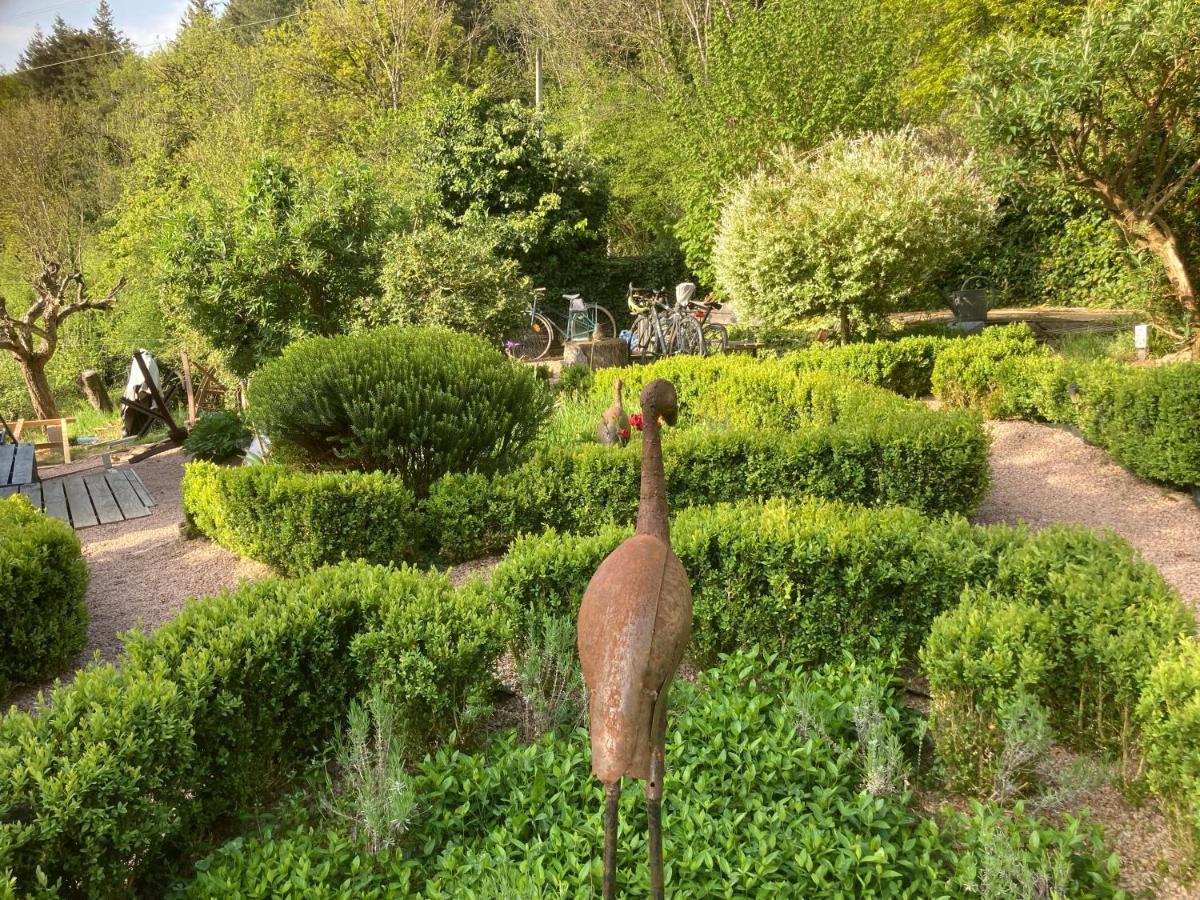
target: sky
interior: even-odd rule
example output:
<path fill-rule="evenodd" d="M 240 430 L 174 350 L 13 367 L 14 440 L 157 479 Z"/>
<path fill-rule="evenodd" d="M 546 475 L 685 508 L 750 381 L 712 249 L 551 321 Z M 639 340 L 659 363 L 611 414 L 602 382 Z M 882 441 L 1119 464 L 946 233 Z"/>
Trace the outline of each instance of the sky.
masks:
<path fill-rule="evenodd" d="M 56 15 L 60 15 L 70 25 L 86 28 L 94 14 L 98 0 L 0 0 L 0 69 L 12 72 L 22 51 L 38 26 L 49 32 Z M 186 10 L 189 0 L 108 0 L 116 27 L 125 33 L 139 50 L 146 52 L 172 37 Z"/>

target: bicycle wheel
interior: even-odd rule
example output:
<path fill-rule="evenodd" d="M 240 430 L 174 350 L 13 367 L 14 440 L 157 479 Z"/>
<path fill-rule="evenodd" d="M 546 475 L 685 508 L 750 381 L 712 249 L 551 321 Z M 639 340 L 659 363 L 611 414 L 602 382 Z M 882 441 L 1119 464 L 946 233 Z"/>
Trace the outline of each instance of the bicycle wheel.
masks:
<path fill-rule="evenodd" d="M 529 325 L 505 342 L 505 349 L 510 357 L 525 361 L 539 360 L 546 356 L 552 346 L 554 334 L 552 325 L 544 316 L 539 313 L 533 316 Z"/>
<path fill-rule="evenodd" d="M 670 349 L 671 354 L 704 356 L 706 348 L 703 334 L 699 322 L 691 316 L 681 315 L 676 318 L 673 328 L 673 338 Z"/>
<path fill-rule="evenodd" d="M 642 360 L 654 355 L 656 340 L 650 319 L 644 314 L 636 317 L 631 328 L 632 339 L 631 344 L 631 356 L 635 356 Z"/>
<path fill-rule="evenodd" d="M 717 353 L 725 353 L 728 349 L 728 332 L 726 326 L 719 324 L 706 324 L 703 328 L 706 355 L 711 355 Z"/>
<path fill-rule="evenodd" d="M 611 313 L 604 307 L 590 302 L 586 307 L 596 326 L 592 338 L 601 337 L 614 338 L 618 335 L 615 319 Z"/>

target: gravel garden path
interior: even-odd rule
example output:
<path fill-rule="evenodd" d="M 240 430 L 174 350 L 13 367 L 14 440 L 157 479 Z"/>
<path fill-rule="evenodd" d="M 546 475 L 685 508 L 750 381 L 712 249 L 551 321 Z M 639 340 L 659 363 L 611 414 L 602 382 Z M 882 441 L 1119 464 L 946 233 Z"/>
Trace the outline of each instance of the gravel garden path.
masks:
<path fill-rule="evenodd" d="M 993 439 L 991 458 L 992 488 L 973 520 L 977 523 L 1027 524 L 1035 529 L 1060 522 L 1115 532 L 1140 551 L 1195 611 L 1200 610 L 1200 507 L 1186 494 L 1151 484 L 1122 469 L 1104 450 L 1090 445 L 1066 428 L 1016 421 L 995 421 L 987 424 Z"/>
<path fill-rule="evenodd" d="M 1200 615 L 1200 509 L 1189 495 L 1150 484 L 1127 472 L 1104 451 L 1088 444 L 1068 429 L 1019 421 L 988 422 L 993 441 L 991 457 L 992 488 L 973 520 L 978 523 L 1026 524 L 1035 529 L 1060 522 L 1116 532 L 1141 552 Z M 1172 839 L 1165 817 L 1149 806 L 1132 807 L 1111 782 L 1092 789 L 1071 804 L 1076 812 L 1087 808 L 1090 820 L 1103 826 L 1111 846 L 1122 860 L 1122 885 L 1134 895 L 1176 900 L 1200 897 L 1200 884 L 1178 881 L 1171 873 L 1178 872 L 1185 855 Z"/>
<path fill-rule="evenodd" d="M 149 631 L 171 619 L 190 597 L 209 595 L 270 574 L 268 566 L 238 557 L 208 540 L 183 540 L 178 526 L 182 523 L 181 484 L 186 453 L 178 448 L 136 464 L 135 468 L 157 504 L 151 516 L 78 530 L 90 576 L 86 600 L 90 617 L 87 646 L 64 671 L 61 680 L 69 683 L 76 669 L 87 664 L 97 652 L 105 661 L 114 661 L 122 648 L 118 635 L 138 625 Z M 86 460 L 67 466 L 46 467 L 40 473 L 43 480 L 76 471 L 96 470 L 98 460 Z M 2 703 L 29 707 L 44 686 L 29 686 L 15 691 Z"/>

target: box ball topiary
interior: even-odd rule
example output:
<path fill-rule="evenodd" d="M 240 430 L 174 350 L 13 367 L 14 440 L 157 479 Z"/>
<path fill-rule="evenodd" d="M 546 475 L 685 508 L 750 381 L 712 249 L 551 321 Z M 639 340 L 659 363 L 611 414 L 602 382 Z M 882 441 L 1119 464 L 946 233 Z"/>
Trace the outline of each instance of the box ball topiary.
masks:
<path fill-rule="evenodd" d="M 550 411 L 551 396 L 532 369 L 512 361 L 482 338 L 443 329 L 390 327 L 345 336 L 308 338 L 290 345 L 280 357 L 265 364 L 251 379 L 249 391 L 253 421 L 270 440 L 273 454 L 280 460 L 311 468 L 339 468 L 397 473 L 418 496 L 423 496 L 432 482 L 446 473 L 477 472 L 489 474 L 506 468 L 518 460 Z"/>
<path fill-rule="evenodd" d="M 55 674 L 85 646 L 88 616 L 84 599 L 89 577 L 78 539 L 70 527 L 35 510 L 22 496 L 16 495 L 0 502 L 0 697 L 14 684 L 39 681 Z"/>

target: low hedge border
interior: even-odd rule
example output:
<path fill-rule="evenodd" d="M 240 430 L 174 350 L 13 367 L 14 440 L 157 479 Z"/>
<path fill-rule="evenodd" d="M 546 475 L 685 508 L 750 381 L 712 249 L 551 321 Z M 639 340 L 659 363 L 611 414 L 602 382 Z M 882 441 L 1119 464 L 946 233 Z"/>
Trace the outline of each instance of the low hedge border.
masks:
<path fill-rule="evenodd" d="M 86 645 L 88 614 L 85 602 L 88 574 L 78 538 L 70 526 L 41 514 L 19 494 L 0 501 L 0 699 L 16 684 L 41 681 L 53 676 Z"/>
<path fill-rule="evenodd" d="M 950 344 L 938 357 L 933 374 L 933 394 L 950 405 L 975 407 L 994 418 L 1018 418 L 1076 426 L 1088 441 L 1106 450 L 1118 461 L 1139 477 L 1185 489 L 1200 484 L 1200 364 L 1187 362 L 1158 367 L 1136 368 L 1113 361 L 1071 361 L 1035 344 L 1026 327 L 990 330 L 979 338 Z"/>
<path fill-rule="evenodd" d="M 120 665 L 91 666 L 30 713 L 12 710 L 0 720 L 0 889 L 7 871 L 22 891 L 73 896 L 161 895 L 173 865 L 192 854 L 223 821 L 269 793 L 279 773 L 317 753 L 346 714 L 350 700 L 370 682 L 394 684 L 399 711 L 409 720 L 436 723 L 491 682 L 490 670 L 507 641 L 507 619 L 478 587 L 456 591 L 445 576 L 352 563 L 323 569 L 297 580 L 269 580 L 187 606 L 179 616 L 150 635 L 132 635 Z M 46 891 L 37 890 L 40 869 L 47 876 Z"/>
<path fill-rule="evenodd" d="M 186 607 L 179 617 L 149 636 L 132 636 L 120 667 L 92 666 L 31 713 L 12 712 L 0 720 L 0 885 L 7 871 L 21 889 L 34 890 L 40 867 L 55 894 L 111 895 L 154 890 L 230 816 L 269 791 L 274 776 L 316 753 L 366 683 L 389 681 L 408 721 L 442 719 L 485 687 L 489 667 L 510 639 L 526 634 L 528 616 L 572 612 L 595 565 L 629 530 L 611 526 L 594 535 L 545 534 L 518 540 L 486 586 L 476 581 L 455 591 L 444 575 L 350 563 L 289 580 L 273 579 Z M 813 664 L 850 654 L 915 654 L 936 615 L 954 606 L 966 586 L 1011 590 L 1020 585 L 1046 605 L 1079 606 L 1073 622 L 1084 632 L 1098 610 L 1125 610 L 1118 620 L 1103 619 L 1098 632 L 1114 631 L 1106 670 L 1096 670 L 1086 655 L 1074 670 L 1087 690 L 1126 678 L 1144 684 L 1153 648 L 1139 638 L 1142 610 L 1179 603 L 1150 566 L 1140 563 L 1120 541 L 1066 528 L 1032 533 L 1000 526 L 977 528 L 958 518 L 931 519 L 902 508 L 865 509 L 813 500 L 683 510 L 673 521 L 674 543 L 693 580 L 696 616 L 692 657 L 700 660 L 755 644 Z M 1107 561 L 1096 578 L 1074 591 L 1072 577 L 1094 557 Z M 1186 734 L 1165 727 L 1158 732 L 1186 754 Z M 1173 682 L 1163 675 L 1163 696 Z"/>
<path fill-rule="evenodd" d="M 435 482 L 426 498 L 418 502 L 396 477 L 347 473 L 306 474 L 274 465 L 228 469 L 200 462 L 188 465 L 183 488 L 184 508 L 192 526 L 237 553 L 264 561 L 289 574 L 351 557 L 379 563 L 425 558 L 456 562 L 503 551 L 520 533 L 538 532 L 548 526 L 569 531 L 590 531 L 607 524 L 632 522 L 636 517 L 641 444 L 636 440 L 623 450 L 591 444 L 541 448 L 529 462 L 501 476 L 447 475 Z M 773 378 L 773 373 L 750 370 L 726 396 L 733 421 L 729 430 L 682 429 L 665 437 L 664 452 L 669 493 L 676 508 L 751 498 L 818 496 L 869 505 L 900 504 L 929 513 L 973 512 L 987 491 L 989 440 L 973 413 L 932 411 L 885 391 L 821 376 Z M 741 401 L 765 392 L 772 396 L 768 404 Z M 767 417 L 752 410 L 771 409 Z"/>

